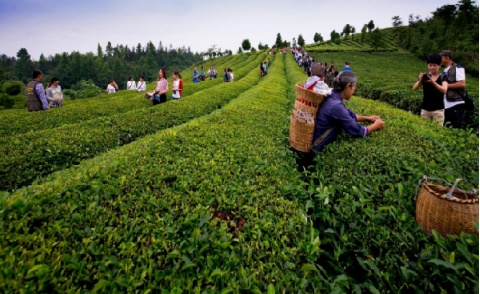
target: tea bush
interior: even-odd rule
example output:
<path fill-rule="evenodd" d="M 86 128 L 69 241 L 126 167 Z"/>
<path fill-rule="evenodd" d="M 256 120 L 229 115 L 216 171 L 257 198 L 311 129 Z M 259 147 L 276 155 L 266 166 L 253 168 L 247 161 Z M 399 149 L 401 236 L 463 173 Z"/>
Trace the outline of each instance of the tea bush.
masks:
<path fill-rule="evenodd" d="M 259 80 L 258 69 L 251 64 L 236 71 L 236 80 L 232 83 L 224 83 L 208 90 L 196 93 L 178 101 L 170 102 L 150 108 L 141 107 L 137 110 L 116 115 L 112 115 L 78 123 L 65 125 L 54 129 L 21 134 L 0 139 L 0 153 L 5 154 L 0 160 L 0 190 L 11 190 L 29 184 L 36 178 L 78 163 L 83 159 L 90 158 L 108 150 L 131 142 L 148 134 L 186 122 L 194 118 L 205 115 L 224 105 L 229 101 L 256 84 Z M 143 98 L 141 105 L 152 102 Z M 132 99 L 128 98 L 124 102 L 132 104 Z M 258 55 L 263 60 L 264 56 Z"/>
<path fill-rule="evenodd" d="M 181 126 L 162 131 L 52 175 L 42 185 L 34 185 L 11 194 L 4 193 L 0 198 L 0 231 L 4 237 L 0 238 L 0 287 L 7 292 L 139 292 L 150 292 L 162 289 L 163 293 L 180 293 L 184 290 L 199 293 L 318 293 L 321 282 L 311 261 L 317 258 L 319 242 L 299 206 L 283 198 L 285 188 L 298 181 L 288 153 L 282 143 L 285 120 L 286 84 L 283 63 L 284 55 L 273 62 L 269 74 L 221 110 Z"/>
<path fill-rule="evenodd" d="M 357 113 L 365 115 L 379 115 L 385 122 L 385 128 L 363 139 L 356 139 L 344 134 L 317 156 L 313 173 L 309 175 L 308 196 L 293 190 L 289 198 L 298 200 L 307 210 L 318 231 L 321 244 L 319 258 L 316 262 L 319 274 L 328 285 L 324 290 L 340 293 L 369 291 L 376 293 L 478 293 L 478 259 L 479 247 L 478 236 L 463 234 L 459 237 L 451 236 L 445 239 L 435 233 L 431 236 L 425 235 L 415 220 L 415 204 L 414 199 L 418 180 L 424 175 L 442 178 L 452 182 L 458 177 L 466 179 L 478 188 L 478 137 L 469 131 L 440 128 L 429 122 L 386 104 L 354 97 L 345 104 Z M 306 78 L 290 57 L 286 66 L 290 69 L 289 80 L 298 83 Z"/>
<path fill-rule="evenodd" d="M 150 107 L 152 103 L 144 97 L 145 93 L 138 93 L 135 91 L 120 91 L 116 93 L 107 95 L 101 95 L 100 98 L 91 98 L 87 100 L 66 101 L 65 106 L 63 107 L 51 109 L 45 112 L 39 112 L 29 113 L 25 111 L 4 112 L 0 112 L 0 135 L 7 136 L 31 132 L 58 127 L 65 124 L 72 124 L 100 117 L 104 117 L 134 110 Z M 232 62 L 238 62 L 238 74 L 235 70 L 236 80 L 240 80 L 247 71 L 243 70 L 245 68 L 251 69 L 264 58 L 260 55 L 246 56 L 236 57 Z M 221 77 L 215 80 L 202 82 L 200 85 L 185 85 L 184 96 L 187 96 L 205 90 L 222 83 Z M 157 85 L 151 84 L 147 86 L 147 90 L 152 91 Z M 168 86 L 171 88 L 171 81 Z M 233 63 L 234 67 L 237 63 Z"/>

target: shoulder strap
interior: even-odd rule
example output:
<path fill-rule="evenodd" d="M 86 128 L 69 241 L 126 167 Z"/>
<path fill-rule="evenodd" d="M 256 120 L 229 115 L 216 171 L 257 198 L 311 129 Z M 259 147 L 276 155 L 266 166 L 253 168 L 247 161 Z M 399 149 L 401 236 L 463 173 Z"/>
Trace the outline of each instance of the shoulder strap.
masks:
<path fill-rule="evenodd" d="M 320 136 L 320 137 L 316 139 L 312 146 L 312 147 L 316 147 L 320 145 L 325 139 L 333 130 L 334 129 L 333 127 L 328 129 Z"/>

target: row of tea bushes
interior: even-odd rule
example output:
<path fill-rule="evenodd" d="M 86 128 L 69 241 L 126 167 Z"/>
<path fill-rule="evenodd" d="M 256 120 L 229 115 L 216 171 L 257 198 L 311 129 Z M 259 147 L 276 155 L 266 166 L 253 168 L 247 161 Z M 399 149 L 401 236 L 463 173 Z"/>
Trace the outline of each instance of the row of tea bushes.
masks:
<path fill-rule="evenodd" d="M 425 175 L 442 178 L 452 182 L 457 178 L 465 178 L 478 188 L 479 170 L 478 137 L 467 131 L 441 128 L 407 112 L 396 109 L 384 103 L 354 97 L 345 104 L 356 113 L 366 115 L 379 115 L 385 122 L 385 128 L 363 139 L 356 139 L 344 134 L 317 156 L 317 161 L 312 174 L 308 175 L 311 181 L 307 188 L 310 193 L 309 198 L 298 192 L 297 200 L 308 210 L 308 216 L 313 220 L 320 235 L 320 256 L 316 263 L 319 273 L 329 284 L 327 291 L 348 292 L 399 293 L 478 293 L 478 280 L 479 272 L 478 261 L 479 247 L 478 236 L 466 235 L 444 239 L 436 234 L 427 237 L 415 221 L 415 204 L 414 199 L 418 180 Z M 296 67 L 293 58 L 289 58 L 287 66 L 291 83 L 305 80 L 303 72 Z"/>
<path fill-rule="evenodd" d="M 5 155 L 0 160 L 0 190 L 12 190 L 31 183 L 37 178 L 79 163 L 82 159 L 91 158 L 108 150 L 131 142 L 148 134 L 177 125 L 184 123 L 192 119 L 205 115 L 227 103 L 256 84 L 260 78 L 256 67 L 246 66 L 237 71 L 238 80 L 232 83 L 225 83 L 211 88 L 207 91 L 202 91 L 180 100 L 166 103 L 148 108 L 91 120 L 59 127 L 54 130 L 45 130 L 8 137 L 0 140 L 0 153 Z"/>
<path fill-rule="evenodd" d="M 41 130 L 54 128 L 66 124 L 71 124 L 95 118 L 127 112 L 132 110 L 146 108 L 152 105 L 151 101 L 145 99 L 145 94 L 134 91 L 120 91 L 114 94 L 104 95 L 100 98 L 82 99 L 69 102 L 63 107 L 31 113 L 24 111 L 4 111 L 0 112 L 0 135 L 7 136 Z M 256 65 L 254 62 L 256 56 L 239 55 L 234 58 L 225 58 L 226 64 L 232 64 L 242 66 L 250 66 L 251 69 Z M 191 81 L 188 85 L 185 81 L 184 97 L 192 94 L 209 88 L 218 84 L 218 82 L 210 81 L 195 86 Z M 156 83 L 150 83 L 147 88 L 148 91 L 152 91 L 156 88 Z M 171 77 L 169 77 L 169 89 L 172 86 Z M 188 71 L 184 71 L 184 75 L 190 73 Z M 170 90 L 168 97 L 171 97 L 171 88 Z M 220 67 L 225 63 L 219 63 Z M 242 78 L 239 75 L 237 79 Z M 222 80 L 221 77 L 216 80 Z M 244 61 L 251 61 L 247 63 Z"/>
<path fill-rule="evenodd" d="M 148 292 L 163 289 L 163 293 L 179 293 L 183 290 L 200 293 L 317 293 L 321 282 L 310 260 L 316 260 L 320 243 L 299 207 L 294 202 L 283 199 L 284 188 L 297 181 L 297 175 L 291 167 L 289 154 L 283 145 L 284 109 L 286 85 L 283 62 L 284 56 L 279 56 L 273 63 L 269 74 L 221 110 L 178 127 L 162 131 L 52 175 L 43 183 L 0 196 L 0 229 L 3 236 L 0 241 L 0 287 L 7 292 L 82 292 L 90 291 L 106 293 Z"/>
<path fill-rule="evenodd" d="M 361 52 L 348 53 L 342 52 L 336 52 L 334 53 L 316 53 L 312 54 L 316 60 L 325 61 L 329 63 L 333 61 L 335 62 L 337 70 L 340 71 L 345 61 L 349 61 L 353 71 L 359 78 L 356 94 L 363 97 L 384 102 L 401 109 L 409 111 L 415 114 L 420 114 L 420 108 L 423 98 L 423 92 L 421 87 L 418 91 L 413 91 L 412 88 L 418 78 L 419 73 L 428 71 L 427 64 L 411 54 L 399 53 L 385 53 L 373 54 Z M 479 84 L 479 79 L 467 75 L 466 80 L 466 88 L 469 94 L 475 98 L 475 110 L 466 113 L 464 126 L 478 130 Z"/>

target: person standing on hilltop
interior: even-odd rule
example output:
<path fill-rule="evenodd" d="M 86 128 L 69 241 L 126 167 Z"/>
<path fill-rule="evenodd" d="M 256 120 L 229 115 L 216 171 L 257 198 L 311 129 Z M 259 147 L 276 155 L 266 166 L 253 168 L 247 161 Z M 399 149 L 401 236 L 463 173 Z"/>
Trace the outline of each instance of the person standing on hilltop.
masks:
<path fill-rule="evenodd" d="M 342 71 L 352 71 L 352 69 L 350 67 L 350 63 L 347 61 L 346 61 L 343 68 L 342 67 Z"/>
<path fill-rule="evenodd" d="M 194 67 L 192 77 L 193 75 L 193 81 L 194 83 L 198 83 L 199 81 L 199 75 L 197 71 L 197 69 L 198 68 Z"/>
<path fill-rule="evenodd" d="M 146 91 L 146 85 L 144 80 L 144 76 L 142 74 L 139 79 L 137 90 L 137 92 L 142 92 Z"/>
<path fill-rule="evenodd" d="M 59 79 L 56 77 L 52 77 L 51 81 L 46 91 L 46 95 L 47 99 L 49 102 L 49 107 L 51 108 L 63 106 L 63 94 L 61 88 L 59 84 Z"/>
<path fill-rule="evenodd" d="M 172 100 L 177 100 L 181 98 L 182 97 L 183 87 L 183 82 L 182 82 L 180 73 L 178 71 L 174 71 L 172 74 L 173 79 L 172 86 Z"/>
<path fill-rule="evenodd" d="M 444 73 L 447 79 L 447 85 L 448 83 L 447 91 L 444 97 L 445 117 L 445 126 L 449 126 L 455 128 L 461 128 L 463 124 L 463 120 L 465 109 L 465 101 L 464 101 L 466 81 L 465 70 L 462 66 L 453 62 L 453 52 L 448 50 L 443 50 L 440 54 L 442 58 L 442 64 L 445 68 Z"/>
<path fill-rule="evenodd" d="M 128 81 L 127 82 L 127 90 L 135 90 L 137 89 L 135 81 L 132 79 L 134 78 L 130 76 Z"/>
<path fill-rule="evenodd" d="M 146 98 L 152 100 L 154 106 L 158 104 L 163 103 L 167 101 L 166 93 L 168 92 L 168 82 L 166 78 L 166 74 L 164 69 L 160 69 L 157 79 L 157 86 L 154 92 L 150 92 L 146 94 Z"/>
<path fill-rule="evenodd" d="M 118 86 L 114 80 L 112 79 L 108 85 L 106 90 L 108 94 L 111 94 L 116 92 L 117 89 L 118 91 Z"/>
<path fill-rule="evenodd" d="M 38 70 L 34 70 L 32 74 L 32 78 L 33 80 L 28 83 L 26 88 L 27 102 L 27 109 L 29 112 L 49 109 L 48 102 L 45 94 L 45 90 L 42 83 L 43 77 L 43 73 Z"/>
<path fill-rule="evenodd" d="M 427 59 L 428 73 L 420 73 L 417 82 L 413 85 L 413 90 L 418 90 L 422 84 L 423 88 L 423 99 L 421 107 L 421 117 L 438 122 L 441 127 L 444 123 L 444 96 L 447 91 L 448 84 L 446 76 L 439 73 L 439 69 L 442 62 L 442 57 L 438 54 L 432 54 Z"/>

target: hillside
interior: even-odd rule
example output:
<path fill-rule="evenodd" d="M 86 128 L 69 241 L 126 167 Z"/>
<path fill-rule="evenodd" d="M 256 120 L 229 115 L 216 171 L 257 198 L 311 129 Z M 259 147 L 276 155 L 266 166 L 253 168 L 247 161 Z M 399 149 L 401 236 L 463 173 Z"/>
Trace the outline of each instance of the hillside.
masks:
<path fill-rule="evenodd" d="M 220 74 L 223 67 L 231 67 L 236 75 L 234 83 L 224 83 L 221 77 L 196 84 L 191 81 L 191 67 L 182 72 L 186 92 L 182 99 L 154 106 L 141 94 L 126 91 L 84 100 L 76 100 L 61 108 L 32 113 L 21 110 L 0 111 L 0 152 L 6 155 L 0 159 L 0 191 L 0 211 L 0 287 L 6 292 L 96 292 L 183 293 L 307 293 L 344 292 L 469 293 L 478 288 L 478 236 L 465 234 L 443 238 L 437 235 L 427 236 L 416 222 L 414 197 L 418 181 L 424 174 L 451 181 L 460 176 L 478 187 L 478 137 L 469 131 L 440 128 L 412 114 L 381 102 L 354 97 L 346 104 L 355 112 L 366 115 L 380 115 L 386 122 L 386 128 L 363 139 L 342 136 L 320 155 L 307 183 L 304 175 L 297 172 L 294 155 L 289 146 L 289 117 L 295 98 L 294 84 L 305 81 L 306 77 L 290 55 L 257 53 L 231 55 L 203 63 L 207 67 L 214 62 Z M 258 64 L 271 57 L 272 63 L 267 76 L 259 77 Z M 354 70 L 361 62 L 352 58 Z"/>

